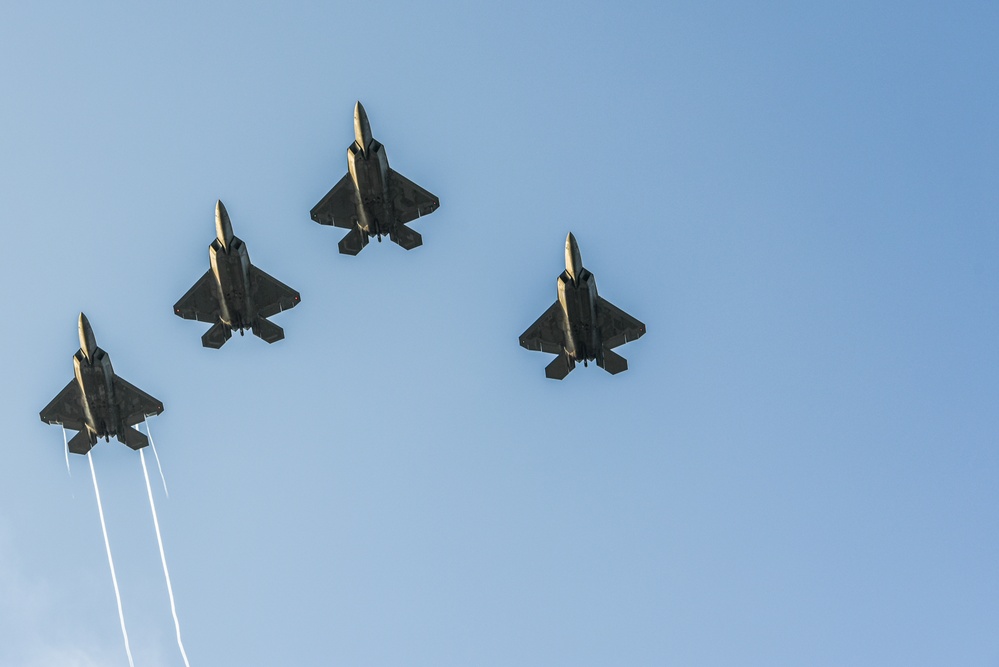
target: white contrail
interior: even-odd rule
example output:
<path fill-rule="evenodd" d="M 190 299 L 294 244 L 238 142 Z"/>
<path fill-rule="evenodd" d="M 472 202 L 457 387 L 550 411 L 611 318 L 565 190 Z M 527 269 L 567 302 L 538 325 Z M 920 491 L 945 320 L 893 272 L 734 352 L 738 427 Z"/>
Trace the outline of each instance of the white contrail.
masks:
<path fill-rule="evenodd" d="M 119 617 L 124 640 L 124 644 L 130 667 L 134 667 L 127 634 L 119 591 L 104 518 L 93 462 L 89 450 L 87 456 L 92 474 L 95 492 L 106 549 L 116 598 Z"/>
<path fill-rule="evenodd" d="M 164 552 L 163 544 L 152 494 L 151 487 L 142 449 L 140 449 L 140 460 L 142 464 L 143 472 L 154 523 L 167 588 L 171 609 L 176 631 L 177 642 L 186 667 L 190 667 L 188 659 L 182 642 L 178 616 L 177 615 L 172 587 Z"/>
<path fill-rule="evenodd" d="M 66 464 L 68 474 L 71 476 L 71 472 L 69 462 L 69 457 L 68 442 L 65 428 L 63 426 L 62 431 L 64 441 L 64 445 Z"/>
<path fill-rule="evenodd" d="M 156 462 L 166 496 L 169 497 L 167 486 L 161 465 L 152 435 L 149 426 L 149 421 L 145 420 L 146 433 L 149 438 Z"/>

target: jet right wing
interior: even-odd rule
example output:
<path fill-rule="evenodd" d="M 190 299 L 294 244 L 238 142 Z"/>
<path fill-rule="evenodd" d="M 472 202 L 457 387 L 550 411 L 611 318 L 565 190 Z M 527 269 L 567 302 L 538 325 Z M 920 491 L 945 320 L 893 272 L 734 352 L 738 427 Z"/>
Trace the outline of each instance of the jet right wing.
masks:
<path fill-rule="evenodd" d="M 434 195 L 420 186 L 414 183 L 395 171 L 390 169 L 388 175 L 390 196 L 393 202 L 397 217 L 397 222 L 406 223 L 433 212 L 439 207 L 439 199 Z"/>
<path fill-rule="evenodd" d="M 520 337 L 520 346 L 530 350 L 559 354 L 563 352 L 565 340 L 562 324 L 564 317 L 564 312 L 559 301 L 555 301 Z"/>
<path fill-rule="evenodd" d="M 220 308 L 218 301 L 218 288 L 214 274 L 210 268 L 188 291 L 174 306 L 175 314 L 185 319 L 191 319 L 203 322 L 212 323 L 219 321 Z"/>
<path fill-rule="evenodd" d="M 64 428 L 81 431 L 85 428 L 85 418 L 82 400 L 83 396 L 78 383 L 75 378 L 40 412 L 40 417 L 43 422 L 50 424 L 61 424 Z"/>
<path fill-rule="evenodd" d="M 296 306 L 300 301 L 299 293 L 251 264 L 249 269 L 250 289 L 251 298 L 257 309 L 258 316 L 266 318 Z"/>
<path fill-rule="evenodd" d="M 113 380 L 115 399 L 122 418 L 127 426 L 132 426 L 141 422 L 148 416 L 157 415 L 164 411 L 163 403 L 116 375 Z"/>
<path fill-rule="evenodd" d="M 647 331 L 644 324 L 615 306 L 598 295 L 596 303 L 596 309 L 597 325 L 601 333 L 603 346 L 610 349 L 639 338 Z"/>
<path fill-rule="evenodd" d="M 355 206 L 355 189 L 353 181 L 348 172 L 311 211 L 311 217 L 315 222 L 325 225 L 332 225 L 343 228 L 350 229 L 357 225 L 357 214 Z"/>

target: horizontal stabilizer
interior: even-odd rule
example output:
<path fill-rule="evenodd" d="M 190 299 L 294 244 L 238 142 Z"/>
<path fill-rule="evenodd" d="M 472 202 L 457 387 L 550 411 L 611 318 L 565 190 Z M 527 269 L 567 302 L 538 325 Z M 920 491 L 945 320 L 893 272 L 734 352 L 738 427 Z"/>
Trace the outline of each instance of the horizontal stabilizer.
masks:
<path fill-rule="evenodd" d="M 628 364 L 626 359 L 609 349 L 605 348 L 602 352 L 602 358 L 597 358 L 597 364 L 609 373 L 614 374 L 627 370 Z"/>
<path fill-rule="evenodd" d="M 285 336 L 283 329 L 277 325 L 262 317 L 259 316 L 252 327 L 252 332 L 263 340 L 268 343 L 273 343 L 283 339 Z"/>
<path fill-rule="evenodd" d="M 129 426 L 124 428 L 124 432 L 117 435 L 118 439 L 132 449 L 137 450 L 147 446 L 149 444 L 148 437 L 135 428 Z"/>
<path fill-rule="evenodd" d="M 68 441 L 68 448 L 70 452 L 77 454 L 84 455 L 88 453 L 95 443 L 97 439 L 92 439 L 88 430 L 85 428 Z"/>
<path fill-rule="evenodd" d="M 410 228 L 403 224 L 398 224 L 390 233 L 390 239 L 405 249 L 409 250 L 422 245 L 422 236 Z"/>
<path fill-rule="evenodd" d="M 545 369 L 546 378 L 560 380 L 567 376 L 569 372 L 573 370 L 575 366 L 575 362 L 564 349 Z"/>
<path fill-rule="evenodd" d="M 340 254 L 356 255 L 369 243 L 368 235 L 362 231 L 359 227 L 355 226 L 338 244 Z"/>
<path fill-rule="evenodd" d="M 217 349 L 221 348 L 231 337 L 231 331 L 228 325 L 218 321 L 215 325 L 210 328 L 202 337 L 203 346 L 210 348 Z"/>

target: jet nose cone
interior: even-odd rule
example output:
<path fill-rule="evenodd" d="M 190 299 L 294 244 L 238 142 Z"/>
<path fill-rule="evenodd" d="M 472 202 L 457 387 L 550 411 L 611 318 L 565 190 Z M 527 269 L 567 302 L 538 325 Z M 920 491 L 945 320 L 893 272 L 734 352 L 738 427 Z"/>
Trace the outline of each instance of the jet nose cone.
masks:
<path fill-rule="evenodd" d="M 367 115 L 360 101 L 357 101 L 355 105 L 354 114 L 355 140 L 362 150 L 366 151 L 370 145 L 372 137 L 369 123 Z"/>
<path fill-rule="evenodd" d="M 81 311 L 78 322 L 78 326 L 81 349 L 88 360 L 92 360 L 93 353 L 97 346 L 92 328 L 85 314 Z"/>
<path fill-rule="evenodd" d="M 216 220 L 217 237 L 223 248 L 228 249 L 230 242 L 232 241 L 233 235 L 230 218 L 223 203 L 218 199 L 216 206 L 215 216 Z"/>
<path fill-rule="evenodd" d="M 582 269 L 581 258 L 577 242 L 571 231 L 567 236 L 565 248 L 566 271 L 575 284 Z"/>

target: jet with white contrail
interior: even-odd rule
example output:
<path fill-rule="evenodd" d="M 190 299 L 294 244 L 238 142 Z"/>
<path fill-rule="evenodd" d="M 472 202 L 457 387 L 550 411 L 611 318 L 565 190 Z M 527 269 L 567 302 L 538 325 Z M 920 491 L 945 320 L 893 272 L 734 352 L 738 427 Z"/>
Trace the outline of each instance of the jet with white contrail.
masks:
<path fill-rule="evenodd" d="M 80 347 L 73 359 L 75 377 L 40 413 L 41 421 L 51 424 L 61 424 L 64 428 L 80 431 L 68 443 L 69 452 L 84 455 L 103 437 L 108 441 L 112 436 L 136 451 L 149 444 L 147 436 L 133 427 L 149 417 L 162 413 L 164 409 L 162 402 L 145 393 L 115 374 L 108 354 L 97 346 L 93 331 L 85 315 L 81 311 L 78 324 Z"/>

